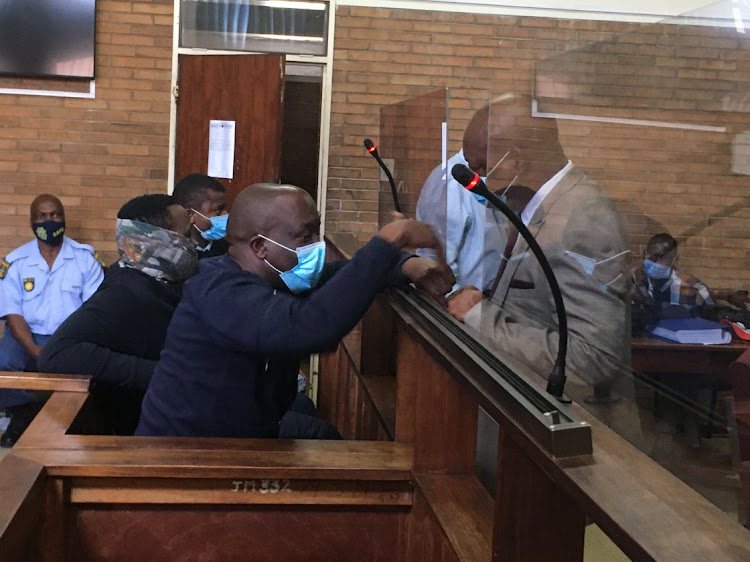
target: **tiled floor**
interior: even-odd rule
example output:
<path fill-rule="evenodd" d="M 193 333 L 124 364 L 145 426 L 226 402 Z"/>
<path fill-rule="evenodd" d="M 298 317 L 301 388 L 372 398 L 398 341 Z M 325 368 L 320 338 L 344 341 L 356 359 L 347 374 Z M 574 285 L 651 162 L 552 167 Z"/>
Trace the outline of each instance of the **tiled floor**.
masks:
<path fill-rule="evenodd" d="M 604 533 L 598 526 L 593 524 L 586 526 L 584 548 L 584 562 L 626 562 L 630 560 Z"/>

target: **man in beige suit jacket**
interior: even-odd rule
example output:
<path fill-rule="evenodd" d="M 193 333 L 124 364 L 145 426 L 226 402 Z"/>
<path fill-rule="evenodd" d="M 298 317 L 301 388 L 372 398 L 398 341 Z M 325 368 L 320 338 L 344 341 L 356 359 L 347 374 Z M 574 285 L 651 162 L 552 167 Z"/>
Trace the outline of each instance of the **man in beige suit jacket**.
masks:
<path fill-rule="evenodd" d="M 560 285 L 566 310 L 569 337 L 566 373 L 573 387 L 586 385 L 572 396 L 579 400 L 593 392 L 600 400 L 607 401 L 610 386 L 620 373 L 630 372 L 630 328 L 628 239 L 625 228 L 610 198 L 567 159 L 559 142 L 554 120 L 530 118 L 530 100 L 527 96 L 506 95 L 493 102 L 490 120 L 490 149 L 509 154 L 498 177 L 506 177 L 537 192 L 520 215 L 545 253 Z M 449 301 L 449 312 L 491 340 L 501 353 L 519 361 L 546 378 L 554 364 L 558 349 L 558 322 L 551 291 L 537 260 L 531 253 L 525 240 L 519 235 L 491 299 L 483 298 L 482 293 L 472 288 L 465 289 Z"/>

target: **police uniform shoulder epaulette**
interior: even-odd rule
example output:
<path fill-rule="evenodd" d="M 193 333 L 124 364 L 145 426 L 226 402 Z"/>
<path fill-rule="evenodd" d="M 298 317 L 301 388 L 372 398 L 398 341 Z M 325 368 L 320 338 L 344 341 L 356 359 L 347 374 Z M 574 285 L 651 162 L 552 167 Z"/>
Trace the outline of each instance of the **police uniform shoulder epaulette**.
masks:
<path fill-rule="evenodd" d="M 95 251 L 93 255 L 94 255 L 94 257 L 99 263 L 102 267 L 102 268 L 107 269 L 107 265 L 100 256 L 98 252 Z"/>
<path fill-rule="evenodd" d="M 33 240 L 11 251 L 4 259 L 11 264 L 20 259 L 29 257 L 34 249 L 35 249 L 37 244 L 36 240 Z"/>
<path fill-rule="evenodd" d="M 37 243 L 33 240 L 11 251 L 0 263 L 0 279 L 4 279 L 6 277 L 11 264 L 15 263 L 30 256 Z"/>
<path fill-rule="evenodd" d="M 97 251 L 90 245 L 78 242 L 72 239 L 68 238 L 68 239 L 74 249 L 78 250 L 82 250 L 87 252 L 91 254 L 97 261 L 102 267 L 106 269 L 107 265 L 101 258 Z"/>

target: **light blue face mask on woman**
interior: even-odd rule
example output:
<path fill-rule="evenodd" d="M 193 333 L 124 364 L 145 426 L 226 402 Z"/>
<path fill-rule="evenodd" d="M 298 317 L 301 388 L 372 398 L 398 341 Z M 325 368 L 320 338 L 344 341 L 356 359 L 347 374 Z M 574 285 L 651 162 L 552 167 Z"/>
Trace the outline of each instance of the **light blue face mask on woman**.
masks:
<path fill-rule="evenodd" d="M 321 277 L 325 261 L 325 242 L 322 241 L 300 247 L 295 250 L 281 244 L 263 235 L 258 235 L 262 238 L 280 247 L 297 254 L 298 263 L 290 271 L 282 272 L 265 259 L 265 263 L 280 274 L 280 278 L 291 291 L 296 294 L 312 289 L 317 285 Z"/>
<path fill-rule="evenodd" d="M 211 226 L 209 229 L 202 231 L 195 225 L 193 225 L 201 234 L 204 239 L 212 241 L 221 239 L 226 236 L 226 227 L 229 214 L 227 214 L 211 217 L 207 217 L 193 208 L 192 210 L 197 214 L 211 221 Z"/>

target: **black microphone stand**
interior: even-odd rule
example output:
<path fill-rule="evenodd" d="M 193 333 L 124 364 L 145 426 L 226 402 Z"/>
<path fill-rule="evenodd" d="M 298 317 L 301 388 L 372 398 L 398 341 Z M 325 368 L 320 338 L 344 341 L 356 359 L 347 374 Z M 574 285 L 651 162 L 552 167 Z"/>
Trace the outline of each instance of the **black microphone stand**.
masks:
<path fill-rule="evenodd" d="M 402 212 L 399 204 L 395 182 L 391 172 L 382 160 L 378 153 L 377 148 L 369 137 L 364 140 L 364 145 L 367 150 L 376 160 L 385 173 L 389 181 L 395 209 L 398 213 Z"/>
<path fill-rule="evenodd" d="M 567 319 L 561 292 L 552 268 L 537 241 L 520 218 L 500 198 L 490 191 L 478 175 L 462 164 L 456 164 L 451 171 L 452 176 L 463 186 L 474 193 L 481 195 L 496 208 L 504 214 L 527 242 L 531 251 L 537 259 L 549 284 L 557 312 L 559 329 L 558 352 L 554 366 L 548 377 L 547 392 L 563 403 L 568 403 L 572 401 L 564 395 L 564 388 L 566 380 L 565 369 L 568 336 L 567 325 Z"/>

